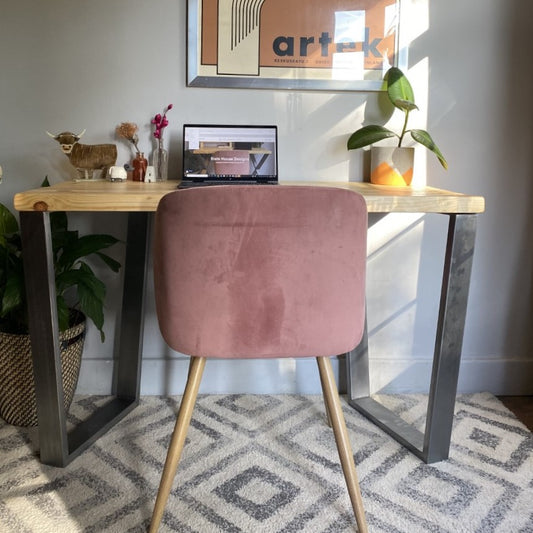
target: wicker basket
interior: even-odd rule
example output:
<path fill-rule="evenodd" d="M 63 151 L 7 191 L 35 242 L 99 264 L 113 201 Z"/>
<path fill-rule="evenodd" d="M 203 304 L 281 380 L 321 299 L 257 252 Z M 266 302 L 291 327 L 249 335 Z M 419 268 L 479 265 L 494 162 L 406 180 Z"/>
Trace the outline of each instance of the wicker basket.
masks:
<path fill-rule="evenodd" d="M 30 339 L 29 335 L 19 335 L 0 332 L 0 417 L 10 424 L 18 426 L 37 426 L 36 400 Z M 79 317 L 74 326 L 59 334 L 61 353 L 62 378 L 64 391 L 65 408 L 68 412 L 77 385 L 85 336 L 85 316 L 79 312 Z"/>

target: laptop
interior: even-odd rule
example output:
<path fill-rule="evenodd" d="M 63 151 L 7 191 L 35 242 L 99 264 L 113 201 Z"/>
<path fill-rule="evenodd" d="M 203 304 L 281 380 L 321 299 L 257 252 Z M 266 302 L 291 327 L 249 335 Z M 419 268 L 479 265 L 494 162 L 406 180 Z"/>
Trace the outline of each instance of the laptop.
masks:
<path fill-rule="evenodd" d="M 183 129 L 183 167 L 182 180 L 178 188 L 184 188 L 208 185 L 233 184 L 278 184 L 277 125 L 222 125 L 184 124 Z"/>

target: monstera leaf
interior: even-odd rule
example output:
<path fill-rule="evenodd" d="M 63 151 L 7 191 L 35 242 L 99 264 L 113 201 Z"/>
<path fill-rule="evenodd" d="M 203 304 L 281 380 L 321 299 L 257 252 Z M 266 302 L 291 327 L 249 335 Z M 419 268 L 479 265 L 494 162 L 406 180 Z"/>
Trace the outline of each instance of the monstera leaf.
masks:
<path fill-rule="evenodd" d="M 78 231 L 69 230 L 67 214 L 63 212 L 51 212 L 50 217 L 51 236 L 56 288 L 58 318 L 60 331 L 68 330 L 71 315 L 70 308 L 73 306 L 85 314 L 93 322 L 100 333 L 102 342 L 105 338 L 103 330 L 104 318 L 104 303 L 106 292 L 105 284 L 98 278 L 85 259 L 90 256 L 98 259 L 115 273 L 120 270 L 120 263 L 102 251 L 120 242 L 115 237 L 105 234 L 97 234 L 80 236 Z M 7 207 L 0 203 L 0 330 L 11 333 L 23 334 L 28 332 L 27 305 L 25 291 L 22 244 L 17 220 Z M 44 179 L 43 186 L 48 186 L 48 180 Z"/>

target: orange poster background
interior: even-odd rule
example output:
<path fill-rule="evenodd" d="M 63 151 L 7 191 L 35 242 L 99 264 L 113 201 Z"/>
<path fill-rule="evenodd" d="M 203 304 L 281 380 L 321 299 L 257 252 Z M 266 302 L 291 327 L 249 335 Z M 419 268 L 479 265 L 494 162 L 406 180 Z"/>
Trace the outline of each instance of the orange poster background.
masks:
<path fill-rule="evenodd" d="M 208 65 L 217 65 L 217 40 L 218 0 L 202 0 L 201 42 L 201 64 Z"/>
<path fill-rule="evenodd" d="M 335 33 L 335 11 L 366 10 L 366 25 L 369 29 L 368 43 L 372 43 L 376 39 L 382 39 L 377 48 L 382 55 L 388 54 L 390 63 L 394 64 L 395 43 L 396 35 L 383 36 L 385 7 L 396 4 L 396 0 L 266 0 L 261 10 L 260 39 L 260 67 L 275 67 L 332 68 L 332 55 L 336 50 L 336 46 L 333 42 L 329 45 L 327 58 L 322 56 L 321 47 L 318 41 L 323 32 L 327 32 L 333 41 Z M 205 65 L 217 65 L 217 34 L 218 0 L 202 0 L 202 40 L 201 63 Z M 295 50 L 294 57 L 298 62 L 283 64 L 273 50 L 273 42 L 278 36 L 293 37 Z M 307 57 L 300 57 L 299 52 L 300 37 L 314 37 L 314 43 L 308 47 Z M 370 54 L 365 59 L 365 70 L 381 69 L 382 61 Z M 362 43 L 357 43 L 356 48 L 349 51 L 363 51 Z"/>

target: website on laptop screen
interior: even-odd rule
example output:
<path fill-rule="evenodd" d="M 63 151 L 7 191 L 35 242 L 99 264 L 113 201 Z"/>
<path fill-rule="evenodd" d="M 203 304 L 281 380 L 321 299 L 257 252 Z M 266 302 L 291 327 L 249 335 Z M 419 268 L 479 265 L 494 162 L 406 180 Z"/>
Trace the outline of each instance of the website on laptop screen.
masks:
<path fill-rule="evenodd" d="M 204 181 L 234 181 L 251 180 L 260 182 L 277 180 L 277 126 L 229 126 L 207 125 L 184 125 L 183 140 L 183 180 Z"/>

